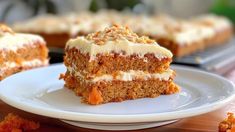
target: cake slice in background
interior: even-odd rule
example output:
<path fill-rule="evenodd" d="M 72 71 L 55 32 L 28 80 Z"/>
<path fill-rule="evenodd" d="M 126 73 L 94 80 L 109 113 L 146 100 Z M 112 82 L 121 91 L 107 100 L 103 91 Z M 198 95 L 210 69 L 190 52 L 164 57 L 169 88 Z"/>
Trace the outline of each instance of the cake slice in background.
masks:
<path fill-rule="evenodd" d="M 215 32 L 215 34 L 212 39 L 211 42 L 206 46 L 211 46 L 224 44 L 225 43 L 230 40 L 233 36 L 233 26 L 231 22 L 228 18 L 225 17 L 212 14 L 208 14 L 206 15 L 202 15 L 197 17 L 191 20 L 194 22 L 198 24 L 202 25 L 211 29 Z"/>
<path fill-rule="evenodd" d="M 66 73 L 61 75 L 65 82 L 65 87 L 66 87 L 74 91 L 77 95 L 82 97 L 83 102 L 94 105 L 112 102 L 116 102 L 133 99 L 149 97 L 156 97 L 162 94 L 171 94 L 179 91 L 178 87 L 174 84 L 173 80 L 176 73 L 169 67 L 172 60 L 172 53 L 168 50 L 160 46 L 154 41 L 145 36 L 140 37 L 136 34 L 132 32 L 129 28 L 115 25 L 102 31 L 95 32 L 84 37 L 79 37 L 69 40 L 67 43 L 65 51 L 64 63 L 67 68 Z"/>
<path fill-rule="evenodd" d="M 51 47 L 55 47 L 64 48 L 66 42 L 71 38 L 70 30 L 71 23 L 70 25 L 69 20 L 61 18 L 57 16 L 53 15 L 43 15 L 45 16 L 40 16 L 24 21 L 15 23 L 13 26 L 13 29 L 18 32 L 35 34 L 39 35 L 43 37 L 47 43 L 48 46 Z"/>
<path fill-rule="evenodd" d="M 109 10 L 103 10 L 96 13 L 86 12 L 77 13 L 73 14 L 69 14 L 61 16 L 57 16 L 47 15 L 33 18 L 24 22 L 20 22 L 13 24 L 13 29 L 20 32 L 40 34 L 46 40 L 49 47 L 64 48 L 66 43 L 70 38 L 74 38 L 77 36 L 84 36 L 90 33 L 102 30 L 106 27 L 113 25 L 113 23 L 117 23 L 121 25 L 130 27 L 133 31 L 139 35 L 144 35 L 148 36 L 158 42 L 162 46 L 168 48 L 173 53 L 175 57 L 183 57 L 201 51 L 203 51 L 214 46 L 226 44 L 233 36 L 233 28 L 231 22 L 227 18 L 215 15 L 210 14 L 199 16 L 195 16 L 190 19 L 182 19 L 171 16 L 164 14 L 159 14 L 150 16 L 146 15 L 137 15 L 130 13 L 126 13 Z"/>
<path fill-rule="evenodd" d="M 46 44 L 42 37 L 41 37 L 37 35 L 28 34 L 16 33 L 14 32 L 8 27 L 6 25 L 0 24 L 0 80 L 1 80 L 10 75 L 16 73 L 20 71 L 29 69 L 37 67 L 44 66 L 48 65 L 48 50 L 46 46 Z"/>
<path fill-rule="evenodd" d="M 155 16 L 152 23 L 154 23 L 159 26 L 153 26 L 155 25 L 151 24 L 153 28 L 145 28 L 150 32 L 146 34 L 146 35 L 157 41 L 160 45 L 168 49 L 173 53 L 175 57 L 181 57 L 189 55 L 196 52 L 205 50 L 206 48 L 207 43 L 213 38 L 215 34 L 213 30 L 213 29 L 191 22 L 190 22 L 186 20 L 174 18 L 170 16 L 162 14 L 163 15 L 159 15 Z M 153 27 L 158 27 L 159 31 L 155 28 Z M 152 29 L 150 30 L 147 29 Z"/>

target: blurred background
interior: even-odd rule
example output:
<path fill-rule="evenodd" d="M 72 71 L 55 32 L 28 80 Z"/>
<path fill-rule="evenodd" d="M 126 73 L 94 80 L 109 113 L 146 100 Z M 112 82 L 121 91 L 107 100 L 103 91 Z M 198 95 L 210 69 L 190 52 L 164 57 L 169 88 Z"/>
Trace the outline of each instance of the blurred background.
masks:
<path fill-rule="evenodd" d="M 188 19 L 196 17 L 205 14 L 214 14 L 225 17 L 224 18 L 216 17 L 211 20 L 216 25 L 212 28 L 223 28 L 224 23 L 235 23 L 235 0 L 0 0 L 0 22 L 11 26 L 18 22 L 23 22 L 17 27 L 20 27 L 20 31 L 42 35 L 47 42 L 50 49 L 50 63 L 63 62 L 63 48 L 67 40 L 76 36 L 67 36 L 66 40 L 62 44 L 58 44 L 58 41 L 62 42 L 62 37 L 57 37 L 60 35 L 64 37 L 63 34 L 50 34 L 49 29 L 50 29 L 62 28 L 61 31 L 66 30 L 67 24 L 64 20 L 68 21 L 72 20 L 71 17 L 81 20 L 75 20 L 72 24 L 74 29 L 87 24 L 89 21 L 82 22 L 81 16 L 87 19 L 86 15 L 79 13 L 84 12 L 92 12 L 97 15 L 100 10 L 107 9 L 106 12 L 110 9 L 115 10 L 119 12 L 118 16 L 125 16 L 121 19 L 127 19 L 129 15 L 123 15 L 129 13 L 134 14 L 134 19 L 144 19 L 139 23 L 142 23 L 143 28 L 147 28 L 151 29 L 148 24 L 145 24 L 145 16 L 156 16 L 156 14 L 166 14 L 170 16 L 168 20 L 175 20 L 182 19 L 188 21 L 185 23 L 190 23 Z M 202 69 L 220 74 L 224 74 L 235 67 L 235 43 L 234 36 L 231 37 L 233 30 L 223 42 L 225 44 L 208 48 L 202 51 L 198 50 L 197 52 L 180 57 L 174 57 L 174 63 L 176 64 L 187 65 L 197 67 Z M 94 24 L 102 25 L 105 21 L 102 22 L 94 20 Z M 60 46 L 57 47 L 51 46 L 51 40 Z M 48 16 L 37 19 L 31 21 L 31 18 L 38 18 L 38 16 Z M 132 21 L 132 24 L 135 28 L 136 20 Z M 154 24 L 151 26 L 158 27 L 158 23 Z M 54 17 L 49 16 L 45 14 L 53 14 Z M 21 30 L 27 26 L 27 31 Z M 91 17 L 89 22 L 95 19 Z M 224 33 L 220 32 L 219 37 Z M 217 19 L 222 21 L 217 23 Z M 91 25 L 84 28 L 90 28 L 92 24 Z M 208 17 L 209 21 L 212 18 Z M 102 16 L 102 12 L 101 14 L 98 18 Z M 171 26 L 170 24 L 165 26 Z M 155 19 L 154 17 L 150 19 Z M 181 23 L 181 20 L 178 21 Z M 197 36 L 197 34 L 193 36 Z"/>
<path fill-rule="evenodd" d="M 24 20 L 31 17 L 48 13 L 55 14 L 65 14 L 71 12 L 78 12 L 85 11 L 89 10 L 95 12 L 101 9 L 113 9 L 121 11 L 130 11 L 139 14 L 145 14 L 164 13 L 179 17 L 185 18 L 193 16 L 210 12 L 210 13 L 214 13 L 227 16 L 229 18 L 235 23 L 235 0 L 0 0 L 0 18 L 1 22 L 10 23 L 10 24 L 16 21 Z"/>

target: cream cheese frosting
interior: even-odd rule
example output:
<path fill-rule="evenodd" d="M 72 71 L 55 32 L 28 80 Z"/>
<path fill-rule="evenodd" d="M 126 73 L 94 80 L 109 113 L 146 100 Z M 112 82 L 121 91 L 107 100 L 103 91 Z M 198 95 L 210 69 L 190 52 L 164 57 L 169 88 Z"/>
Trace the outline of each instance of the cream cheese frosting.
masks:
<path fill-rule="evenodd" d="M 37 32 L 44 33 L 49 33 L 47 34 L 54 33 L 69 33 L 71 28 L 69 27 L 71 26 L 68 20 L 64 18 L 61 15 L 61 18 L 53 15 L 46 15 L 42 16 L 39 16 L 26 21 L 16 23 L 13 25 L 13 29 L 16 31 L 25 32 L 32 32 L 39 33 Z"/>
<path fill-rule="evenodd" d="M 167 81 L 168 80 L 173 76 L 174 76 L 174 71 L 170 69 L 169 69 L 161 73 L 148 73 L 143 71 L 131 70 L 124 72 L 125 71 L 120 71 L 114 74 L 116 75 L 114 76 L 110 74 L 104 74 L 100 76 L 94 76 L 89 79 L 84 79 L 87 81 L 95 83 L 97 82 L 104 81 L 111 81 L 115 80 L 126 81 L 132 81 L 136 79 L 138 79 L 147 80 L 152 78 L 155 79 L 163 80 Z M 85 78 L 80 72 L 76 71 L 71 67 L 69 67 L 67 68 L 69 72 L 74 74 L 76 76 L 83 78 Z"/>
<path fill-rule="evenodd" d="M 42 65 L 45 66 L 43 65 L 48 65 L 49 61 L 48 63 L 48 59 L 42 60 L 38 59 L 34 59 L 29 61 L 24 61 L 20 64 L 24 67 L 25 66 L 34 67 Z"/>
<path fill-rule="evenodd" d="M 188 45 L 194 43 L 192 42 L 196 42 L 203 41 L 205 39 L 207 39 L 213 37 L 215 34 L 214 30 L 210 28 L 201 26 L 200 25 L 185 23 L 183 24 L 182 22 L 181 27 L 181 31 L 175 32 L 172 34 L 173 41 L 174 40 L 177 44 L 182 45 Z"/>
<path fill-rule="evenodd" d="M 223 30 L 229 28 L 233 27 L 232 26 L 231 22 L 226 18 L 221 16 L 218 16 L 213 14 L 209 14 L 207 15 L 203 15 L 198 17 L 192 20 L 195 22 L 201 23 L 214 28 L 214 30 L 218 31 Z"/>
<path fill-rule="evenodd" d="M 0 36 L 0 49 L 8 50 L 12 50 L 15 51 L 19 48 L 24 46 L 25 45 L 35 44 L 33 43 L 37 42 L 41 44 L 45 44 L 45 42 L 42 37 L 41 37 L 37 35 L 26 34 L 20 33 L 16 33 L 12 34 L 8 33 L 6 33 Z"/>
<path fill-rule="evenodd" d="M 5 70 L 16 67 L 31 67 L 44 66 L 48 65 L 48 61 L 46 58 L 45 60 L 33 59 L 34 60 L 26 61 L 22 61 L 20 64 L 15 62 L 5 62 L 1 68 L 0 73 L 0 75 L 4 74 Z"/>
<path fill-rule="evenodd" d="M 119 53 L 124 56 L 136 55 L 140 57 L 144 57 L 144 55 L 150 53 L 155 55 L 155 57 L 160 59 L 165 58 L 170 58 L 173 56 L 171 52 L 165 48 L 162 47 L 158 45 L 155 41 L 148 38 L 149 37 L 142 36 L 140 37 L 136 34 L 131 31 L 128 27 L 124 27 L 116 25 L 113 26 L 105 29 L 88 35 L 84 37 L 78 37 L 74 39 L 70 39 L 66 44 L 66 48 L 77 48 L 80 52 L 85 54 L 89 54 L 91 60 L 95 59 L 96 55 L 99 54 L 108 54 L 113 52 L 115 53 Z"/>
<path fill-rule="evenodd" d="M 108 81 L 116 80 L 127 81 L 133 81 L 135 79 L 140 79 L 147 80 L 152 78 L 161 80 L 165 80 L 165 81 L 169 80 L 169 78 L 173 75 L 174 71 L 170 69 L 162 73 L 153 73 L 153 74 L 142 72 L 144 71 L 139 71 L 131 70 L 127 72 L 120 71 L 115 77 L 111 75 L 104 75 L 97 77 L 94 78 L 90 81 L 94 82 L 103 81 L 103 80 Z"/>

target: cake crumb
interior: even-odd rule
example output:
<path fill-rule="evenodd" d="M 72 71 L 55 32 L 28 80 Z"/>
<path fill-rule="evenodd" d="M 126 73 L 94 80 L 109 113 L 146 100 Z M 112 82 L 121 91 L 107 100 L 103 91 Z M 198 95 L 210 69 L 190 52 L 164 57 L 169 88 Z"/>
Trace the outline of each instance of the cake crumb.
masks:
<path fill-rule="evenodd" d="M 223 121 L 219 123 L 219 128 L 218 126 L 219 132 L 235 132 L 235 120 L 234 113 L 228 112 L 227 114 L 227 118 L 223 120 Z"/>
<path fill-rule="evenodd" d="M 4 120 L 0 122 L 0 132 L 20 132 L 34 130 L 39 128 L 40 126 L 41 125 L 37 122 L 31 121 L 23 118 L 15 114 L 11 113 L 9 113 L 4 119 Z"/>
<path fill-rule="evenodd" d="M 64 74 L 60 74 L 59 79 L 60 80 L 65 78 L 65 75 Z"/>
<path fill-rule="evenodd" d="M 180 92 L 180 87 L 174 83 L 172 82 L 168 88 L 166 89 L 164 93 L 167 95 L 176 93 Z"/>
<path fill-rule="evenodd" d="M 116 25 L 118 24 L 114 24 L 113 26 L 107 28 L 106 27 L 104 31 L 100 31 L 93 33 L 87 35 L 86 38 L 87 40 L 91 40 L 92 41 L 96 44 L 98 45 L 102 45 L 106 43 L 104 42 L 111 41 L 115 41 L 119 40 L 126 39 L 129 41 L 136 43 L 147 44 L 151 44 L 156 42 L 148 37 L 144 36 L 139 37 L 137 34 L 130 30 L 130 28 L 126 26 L 127 27 Z"/>

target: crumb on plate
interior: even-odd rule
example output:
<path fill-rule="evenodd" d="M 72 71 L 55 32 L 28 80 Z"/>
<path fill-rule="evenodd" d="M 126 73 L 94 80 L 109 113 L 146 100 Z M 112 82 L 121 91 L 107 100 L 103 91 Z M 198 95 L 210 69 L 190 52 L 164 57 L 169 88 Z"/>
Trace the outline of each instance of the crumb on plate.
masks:
<path fill-rule="evenodd" d="M 11 113 L 10 113 L 5 117 L 3 118 L 5 119 L 0 122 L 0 132 L 20 132 L 32 130 L 38 129 L 40 126 L 41 125 L 37 122 L 31 121 L 23 118 L 15 114 Z"/>
<path fill-rule="evenodd" d="M 219 124 L 219 132 L 235 132 L 235 118 L 234 113 L 228 112 L 227 114 L 227 118 L 226 118 L 221 122 Z"/>

